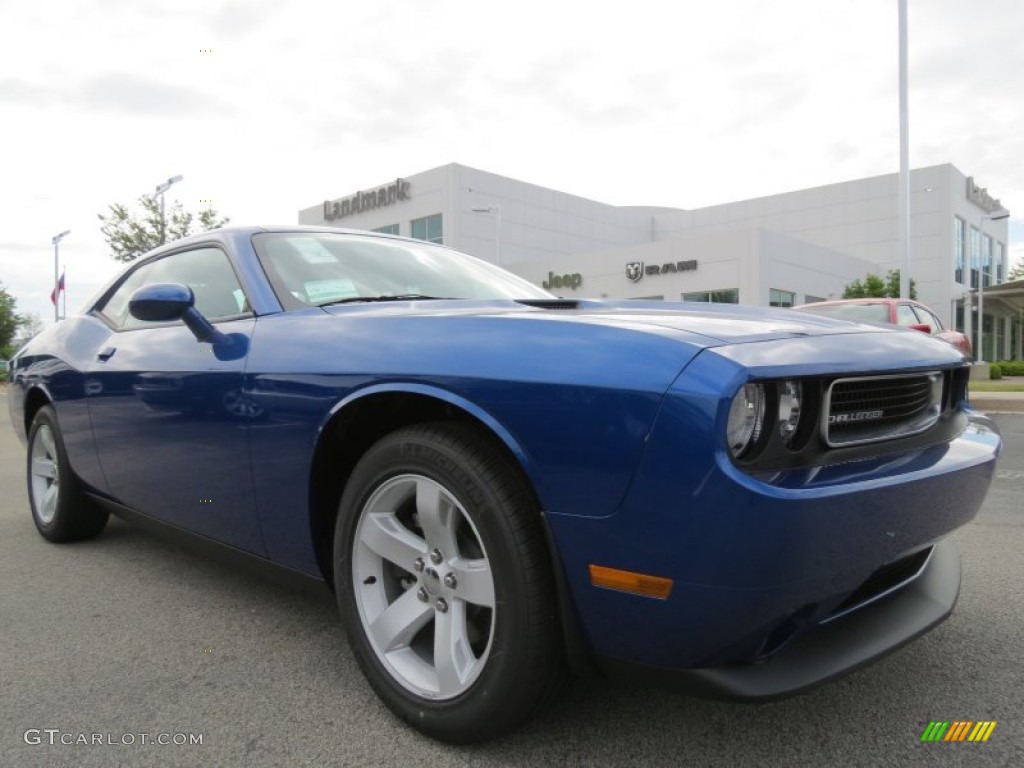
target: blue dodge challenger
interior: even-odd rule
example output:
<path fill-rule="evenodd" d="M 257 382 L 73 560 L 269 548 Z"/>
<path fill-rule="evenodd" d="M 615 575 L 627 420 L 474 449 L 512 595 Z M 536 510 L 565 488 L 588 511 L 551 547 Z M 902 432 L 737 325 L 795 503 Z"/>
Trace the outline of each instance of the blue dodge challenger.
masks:
<path fill-rule="evenodd" d="M 957 349 L 914 332 L 862 326 L 804 314 L 722 305 L 560 299 L 490 264 L 440 246 L 385 235 L 320 228 L 282 227 L 220 229 L 164 246 L 127 266 L 81 313 L 39 334 L 11 360 L 9 404 L 13 426 L 27 445 L 28 496 L 36 527 L 51 542 L 68 542 L 98 535 L 112 513 L 182 530 L 277 567 L 319 578 L 334 590 L 351 648 L 370 684 L 397 715 L 433 737 L 452 742 L 480 741 L 511 731 L 555 698 L 570 670 L 651 676 L 699 694 L 757 701 L 796 693 L 868 663 L 931 629 L 950 614 L 960 590 L 960 558 L 948 535 L 974 517 L 989 487 L 1001 442 L 993 423 L 967 407 L 968 365 Z"/>

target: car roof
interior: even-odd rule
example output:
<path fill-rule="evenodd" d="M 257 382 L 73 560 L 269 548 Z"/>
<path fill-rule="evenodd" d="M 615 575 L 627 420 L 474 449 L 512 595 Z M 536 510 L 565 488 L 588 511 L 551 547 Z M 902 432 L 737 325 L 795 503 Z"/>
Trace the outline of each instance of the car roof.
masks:
<path fill-rule="evenodd" d="M 912 301 L 910 300 L 904 300 L 888 297 L 869 297 L 862 298 L 822 301 L 799 305 L 800 307 L 813 306 L 843 305 L 858 304 L 890 304 L 902 301 Z"/>
<path fill-rule="evenodd" d="M 336 234 L 366 236 L 420 244 L 425 244 L 424 240 L 368 230 L 333 227 L 322 225 L 292 225 L 234 225 L 201 232 L 164 244 L 140 255 L 134 261 L 141 262 L 171 251 L 175 251 L 192 244 L 215 239 L 224 240 L 266 233 L 309 233 Z M 437 248 L 451 248 L 439 243 L 429 243 Z"/>

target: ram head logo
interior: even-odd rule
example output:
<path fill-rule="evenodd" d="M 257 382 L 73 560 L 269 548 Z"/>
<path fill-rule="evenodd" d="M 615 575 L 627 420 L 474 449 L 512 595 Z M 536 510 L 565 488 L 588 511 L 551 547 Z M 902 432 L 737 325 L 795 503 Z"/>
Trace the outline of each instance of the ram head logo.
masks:
<path fill-rule="evenodd" d="M 644 265 L 642 261 L 636 261 L 634 262 L 630 262 L 626 264 L 626 275 L 629 280 L 633 282 L 639 281 L 642 277 L 644 273 Z"/>

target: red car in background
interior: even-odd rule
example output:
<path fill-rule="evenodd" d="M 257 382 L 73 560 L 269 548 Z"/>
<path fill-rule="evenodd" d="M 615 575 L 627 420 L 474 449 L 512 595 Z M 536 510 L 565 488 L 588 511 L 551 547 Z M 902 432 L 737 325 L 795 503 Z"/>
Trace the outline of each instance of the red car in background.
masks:
<path fill-rule="evenodd" d="M 971 342 L 967 336 L 957 331 L 944 328 L 937 315 L 926 306 L 915 301 L 890 298 L 864 298 L 844 300 L 817 302 L 793 307 L 794 310 L 807 312 L 854 322 L 874 324 L 894 324 L 927 333 L 950 343 L 969 357 L 973 357 Z"/>

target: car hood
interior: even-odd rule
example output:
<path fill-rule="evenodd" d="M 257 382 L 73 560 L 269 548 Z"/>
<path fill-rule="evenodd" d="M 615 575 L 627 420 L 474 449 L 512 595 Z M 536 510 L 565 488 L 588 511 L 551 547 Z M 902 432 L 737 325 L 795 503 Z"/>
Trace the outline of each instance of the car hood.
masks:
<path fill-rule="evenodd" d="M 743 343 L 783 338 L 859 333 L 885 333 L 893 330 L 856 324 L 789 310 L 706 303 L 669 303 L 658 301 L 612 301 L 559 299 L 518 301 L 432 300 L 392 301 L 375 303 L 355 303 L 324 307 L 331 315 L 360 316 L 447 317 L 456 316 L 506 318 L 512 321 L 535 321 L 581 323 L 615 327 L 660 335 L 685 336 L 687 341 L 703 346 Z"/>

